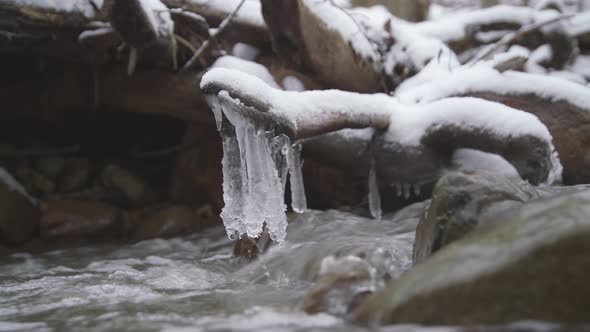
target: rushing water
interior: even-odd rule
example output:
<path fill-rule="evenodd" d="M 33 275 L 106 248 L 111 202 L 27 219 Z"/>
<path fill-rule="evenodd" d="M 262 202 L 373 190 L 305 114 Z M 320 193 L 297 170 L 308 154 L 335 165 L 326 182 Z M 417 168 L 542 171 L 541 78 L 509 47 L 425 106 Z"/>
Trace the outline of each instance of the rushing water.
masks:
<path fill-rule="evenodd" d="M 301 311 L 302 298 L 314 283 L 326 257 L 344 257 L 348 254 L 362 252 L 373 267 L 395 276 L 410 268 L 412 247 L 420 206 L 416 205 L 393 216 L 384 216 L 379 222 L 336 211 L 304 213 L 290 223 L 286 243 L 272 248 L 254 262 L 247 262 L 232 256 L 232 243 L 228 240 L 224 229 L 220 228 L 183 238 L 150 240 L 122 246 L 106 245 L 55 251 L 35 256 L 23 253 L 0 258 L 0 331 L 262 331 L 370 331 L 365 328 L 354 326 L 341 319 L 327 314 L 307 315 Z M 393 332 L 455 332 L 455 328 L 428 328 L 413 326 L 393 326 L 378 330 Z M 533 324 L 520 331 L 546 331 L 546 325 Z"/>
<path fill-rule="evenodd" d="M 336 211 L 304 213 L 290 224 L 288 237 L 285 245 L 273 247 L 256 261 L 250 263 L 232 256 L 232 245 L 221 228 L 188 237 L 164 240 L 159 239 L 121 246 L 105 245 L 54 251 L 39 255 L 20 253 L 0 259 L 0 330 L 46 331 L 59 330 L 89 330 L 244 331 L 253 330 L 262 331 L 337 330 L 353 328 L 340 319 L 326 314 L 306 315 L 300 309 L 301 299 L 313 283 L 323 258 L 331 254 L 340 255 L 359 250 L 380 253 L 381 261 L 393 274 L 398 274 L 411 265 L 411 250 L 416 222 L 415 213 L 410 213 L 405 217 L 385 218 L 379 222 Z"/>

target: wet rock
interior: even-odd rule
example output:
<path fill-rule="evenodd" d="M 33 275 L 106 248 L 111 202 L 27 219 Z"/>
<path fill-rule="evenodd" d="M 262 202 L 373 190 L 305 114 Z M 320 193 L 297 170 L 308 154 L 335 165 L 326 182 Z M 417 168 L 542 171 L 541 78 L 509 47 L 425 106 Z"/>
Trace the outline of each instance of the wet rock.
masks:
<path fill-rule="evenodd" d="M 56 156 L 58 157 L 46 157 L 38 159 L 35 166 L 38 171 L 51 178 L 58 176 L 64 169 L 66 164 L 65 158 Z"/>
<path fill-rule="evenodd" d="M 590 257 L 587 253 L 590 248 L 590 190 L 585 190 L 528 202 L 499 216 L 503 221 L 493 227 L 475 233 L 444 248 L 425 262 L 417 266 L 364 303 L 354 315 L 357 322 L 390 324 L 411 323 L 431 325 L 501 324 L 521 320 L 551 321 L 572 324 L 588 322 L 588 307 L 590 303 L 590 284 L 586 281 L 590 267 Z"/>
<path fill-rule="evenodd" d="M 42 204 L 41 233 L 42 238 L 66 237 L 71 238 L 100 239 L 114 239 L 122 236 L 125 228 L 125 214 L 120 210 L 110 205 L 98 202 L 69 199 L 51 199 Z"/>
<path fill-rule="evenodd" d="M 418 224 L 414 246 L 413 260 L 415 265 L 422 262 L 434 253 L 450 243 L 460 239 L 476 228 L 491 224 L 501 212 L 517 207 L 530 200 L 555 195 L 560 192 L 574 190 L 582 190 L 586 186 L 570 187 L 535 187 L 524 181 L 496 174 L 482 172 L 469 174 L 460 172 L 450 172 L 441 178 L 435 187 L 430 205 Z"/>
<path fill-rule="evenodd" d="M 78 191 L 84 188 L 88 180 L 89 176 L 90 168 L 90 164 L 87 159 L 79 158 L 73 158 L 68 160 L 67 160 L 64 168 L 62 173 L 59 177 L 57 181 L 57 187 L 60 192 L 71 192 Z"/>
<path fill-rule="evenodd" d="M 256 238 L 251 238 L 244 234 L 244 235 L 234 243 L 233 253 L 235 257 L 240 257 L 252 260 L 256 258 L 261 254 L 265 252 L 269 247 L 273 243 L 268 232 L 265 227 L 262 234 Z"/>
<path fill-rule="evenodd" d="M 102 170 L 101 177 L 102 186 L 111 191 L 117 196 L 121 198 L 121 204 L 127 206 L 141 206 L 154 201 L 154 192 L 144 180 L 132 172 L 117 165 L 109 165 Z"/>
<path fill-rule="evenodd" d="M 324 312 L 338 316 L 343 316 L 349 313 L 353 309 L 357 307 L 366 297 L 374 292 L 375 286 L 372 280 L 371 272 L 374 270 L 368 262 L 361 257 L 350 255 L 337 258 L 333 256 L 326 257 L 322 262 L 322 266 L 319 280 L 316 284 L 306 295 L 303 300 L 303 310 L 310 314 L 314 314 Z"/>
<path fill-rule="evenodd" d="M 44 196 L 53 193 L 55 189 L 55 185 L 53 181 L 45 175 L 38 172 L 30 168 L 19 168 L 16 172 L 17 177 L 26 189 L 29 192 L 36 196 Z"/>
<path fill-rule="evenodd" d="M 4 169 L 0 168 L 0 242 L 7 244 L 18 244 L 29 240 L 38 231 L 40 213 L 35 201 L 28 195 L 23 187 L 9 174 Z"/>
<path fill-rule="evenodd" d="M 194 211 L 186 206 L 174 205 L 165 207 L 146 211 L 135 217 L 137 221 L 133 222 L 132 238 L 135 240 L 142 240 L 156 238 L 165 238 L 189 234 L 204 226 L 202 221 Z"/>

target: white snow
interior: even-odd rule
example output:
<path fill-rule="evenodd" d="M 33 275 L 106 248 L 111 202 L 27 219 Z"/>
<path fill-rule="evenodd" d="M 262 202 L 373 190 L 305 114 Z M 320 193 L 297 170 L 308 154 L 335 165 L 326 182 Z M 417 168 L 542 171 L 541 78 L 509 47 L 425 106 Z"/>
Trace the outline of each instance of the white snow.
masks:
<path fill-rule="evenodd" d="M 331 1 L 303 0 L 300 2 L 307 7 L 312 12 L 325 23 L 327 27 L 339 33 L 343 39 L 349 42 L 355 52 L 364 59 L 370 59 L 375 63 L 379 63 L 380 56 L 377 51 L 375 45 L 367 37 L 366 29 L 361 22 L 367 19 L 362 16 L 356 16 L 347 8 L 350 2 L 337 0 Z"/>
<path fill-rule="evenodd" d="M 100 28 L 93 30 L 86 30 L 81 33 L 78 37 L 78 41 L 81 42 L 85 41 L 87 39 L 94 38 L 100 36 L 106 35 L 111 33 L 115 30 L 112 27 L 108 26 L 109 27 Z"/>
<path fill-rule="evenodd" d="M 544 62 L 550 61 L 553 57 L 553 52 L 552 48 L 548 43 L 539 47 L 531 53 L 528 60 L 525 65 L 525 71 L 529 73 L 538 74 L 546 74 L 547 71 L 546 68 L 541 65 Z"/>
<path fill-rule="evenodd" d="M 546 127 L 532 114 L 517 110 L 502 104 L 475 98 L 464 97 L 464 98 L 455 97 L 438 100 L 430 103 L 407 106 L 398 105 L 391 109 L 391 120 L 390 125 L 385 135 L 387 140 L 409 146 L 418 146 L 426 132 L 434 126 L 452 125 L 465 128 L 480 128 L 488 130 L 499 136 L 508 137 L 523 135 L 532 135 L 551 143 L 552 138 Z"/>
<path fill-rule="evenodd" d="M 476 25 L 482 25 L 499 22 L 514 23 L 521 26 L 547 20 L 553 18 L 560 14 L 558 12 L 551 10 L 538 11 L 531 8 L 505 5 L 502 5 L 473 11 L 462 11 L 455 14 L 450 14 L 445 16 L 440 19 L 432 21 L 425 21 L 414 25 L 416 31 L 425 35 L 439 39 L 445 42 L 450 42 L 460 40 L 466 37 L 468 27 Z M 545 27 L 547 29 L 552 27 Z"/>
<path fill-rule="evenodd" d="M 461 93 L 451 93 L 435 95 L 430 86 L 440 80 L 407 91 L 400 99 L 407 104 L 399 103 L 398 98 L 392 98 L 384 94 L 363 94 L 333 90 L 294 92 L 281 91 L 271 88 L 259 79 L 239 71 L 223 69 L 213 69 L 204 75 L 201 82 L 202 88 L 214 82 L 219 82 L 231 87 L 232 91 L 250 99 L 256 99 L 269 108 L 269 111 L 290 121 L 296 129 L 298 125 L 313 126 L 318 122 L 322 122 L 332 118 L 336 114 L 350 118 L 361 118 L 382 116 L 385 112 L 390 118 L 389 128 L 385 134 L 388 139 L 410 146 L 418 146 L 424 134 L 431 126 L 447 124 L 462 126 L 488 128 L 500 136 L 532 135 L 551 142 L 551 136 L 546 128 L 534 115 L 514 109 L 502 104 L 474 98 L 448 98 L 427 103 L 425 98 L 421 104 L 416 104 L 418 96 L 427 96 L 431 92 L 430 101 L 435 100 L 439 97 L 456 95 Z M 488 77 L 492 72 L 502 77 L 498 72 L 482 66 L 484 76 L 468 75 L 486 82 L 491 81 Z M 590 104 L 586 93 L 576 101 Z M 534 75 L 510 72 L 508 77 L 523 75 L 527 78 Z M 416 92 L 424 88 L 429 88 L 424 95 Z M 575 88 L 587 89 L 563 80 Z M 445 86 L 450 84 L 444 80 L 440 84 Z M 470 87 L 472 82 L 467 82 L 466 86 Z M 537 79 L 536 75 L 530 79 Z"/>
<path fill-rule="evenodd" d="M 556 71 L 552 71 L 548 73 L 551 76 L 556 77 L 573 82 L 578 84 L 585 85 L 587 84 L 587 80 L 585 79 L 583 75 L 571 71 L 565 70 L 560 70 Z"/>
<path fill-rule="evenodd" d="M 174 29 L 174 22 L 171 18 L 171 16 L 167 6 L 163 4 L 160 0 L 139 0 L 139 4 L 141 5 L 142 9 L 149 21 L 152 29 L 158 37 L 163 38 L 169 38 L 173 35 Z"/>
<path fill-rule="evenodd" d="M 92 4 L 94 4 L 97 8 L 101 8 L 103 4 L 103 0 L 2 0 L 2 2 L 9 3 L 19 6 L 28 6 L 52 10 L 58 12 L 75 12 L 83 14 L 86 18 L 93 18 L 96 14 Z"/>
<path fill-rule="evenodd" d="M 419 70 L 425 68 L 426 66 L 442 68 L 445 70 L 451 70 L 459 66 L 459 62 L 454 52 L 449 49 L 443 42 L 437 39 L 422 35 L 421 33 L 417 32 L 414 25 L 410 25 L 400 20 L 392 20 L 391 34 L 395 40 L 395 42 L 391 49 L 385 56 L 385 60 L 384 67 L 387 74 L 395 76 L 394 69 L 397 63 L 409 65 Z"/>
<path fill-rule="evenodd" d="M 234 45 L 232 49 L 232 54 L 236 57 L 246 60 L 250 61 L 254 61 L 258 55 L 259 55 L 260 51 L 259 49 L 251 45 L 244 43 L 239 42 L 235 44 Z"/>
<path fill-rule="evenodd" d="M 304 84 L 297 78 L 293 76 L 289 75 L 285 76 L 282 82 L 283 89 L 287 91 L 296 91 L 300 92 L 305 90 Z"/>
<path fill-rule="evenodd" d="M 590 80 L 590 55 L 578 55 L 573 62 L 569 67 L 570 70 L 585 77 L 588 80 Z"/>
<path fill-rule="evenodd" d="M 235 70 L 223 68 L 216 68 L 209 71 L 202 77 L 201 88 L 205 88 L 211 84 L 215 84 L 227 87 L 246 99 L 256 100 L 262 105 L 269 108 L 275 116 L 283 118 L 294 128 L 316 128 L 321 124 L 337 117 L 343 117 L 349 119 L 349 123 L 367 122 L 374 123 L 376 118 L 381 118 L 384 114 L 388 114 L 389 105 L 395 103 L 392 98 L 384 94 L 369 95 L 337 90 L 307 91 L 301 92 L 283 91 L 270 87 L 257 77 Z"/>
<path fill-rule="evenodd" d="M 590 32 L 590 11 L 586 11 L 573 16 L 565 26 L 567 31 L 569 35 L 575 37 Z"/>
<path fill-rule="evenodd" d="M 227 55 L 219 58 L 215 61 L 211 68 L 219 68 L 234 69 L 252 75 L 261 79 L 265 83 L 269 86 L 278 89 L 280 89 L 279 85 L 277 84 L 272 75 L 265 66 L 251 61 L 245 60 L 235 56 L 231 56 Z"/>
<path fill-rule="evenodd" d="M 584 110 L 590 110 L 590 91 L 587 87 L 555 77 L 510 71 L 500 73 L 487 66 L 478 65 L 471 67 L 462 67 L 450 73 L 442 73 L 437 77 L 431 77 L 432 80 L 421 85 L 409 87 L 400 86 L 396 95 L 402 103 L 410 104 L 419 103 L 427 103 L 439 99 L 451 96 L 464 95 L 476 91 L 488 91 L 504 95 L 519 95 L 532 94 L 553 101 L 564 100 Z"/>
<path fill-rule="evenodd" d="M 266 27 L 262 14 L 260 0 L 246 0 L 245 2 L 237 13 L 234 19 L 238 22 L 246 23 L 252 25 L 262 27 Z M 236 9 L 241 1 L 242 0 L 188 0 L 186 1 L 198 5 L 207 6 L 207 9 L 219 11 L 228 15 Z"/>
<path fill-rule="evenodd" d="M 502 175 L 507 177 L 520 179 L 520 176 L 514 166 L 498 155 L 484 152 L 482 151 L 470 149 L 457 149 L 454 153 L 452 159 L 452 165 L 455 170 L 471 173 L 476 172 L 487 172 Z"/>
<path fill-rule="evenodd" d="M 32 203 L 36 205 L 37 204 L 37 200 L 32 197 L 28 194 L 26 190 L 12 175 L 7 172 L 4 168 L 0 167 L 0 182 L 4 183 L 8 188 L 9 190 L 18 192 L 19 193 L 25 197 Z"/>

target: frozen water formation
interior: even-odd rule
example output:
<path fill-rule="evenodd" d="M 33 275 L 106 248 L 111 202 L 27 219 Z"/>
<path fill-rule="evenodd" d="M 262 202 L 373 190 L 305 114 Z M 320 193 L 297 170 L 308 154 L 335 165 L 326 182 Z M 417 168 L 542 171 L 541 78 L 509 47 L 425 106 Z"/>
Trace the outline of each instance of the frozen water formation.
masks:
<path fill-rule="evenodd" d="M 223 151 L 222 167 L 223 171 L 223 196 L 225 204 L 221 214 L 228 235 L 232 240 L 244 234 L 250 237 L 258 237 L 266 226 L 272 240 L 281 243 L 285 237 L 287 224 L 285 212 L 286 208 L 283 200 L 287 177 L 290 173 L 290 179 L 293 210 L 300 213 L 306 210 L 306 202 L 302 177 L 300 155 L 301 145 L 285 134 L 275 129 L 273 124 L 251 114 L 256 114 L 257 110 L 250 110 L 238 100 L 232 98 L 225 90 L 214 96 L 209 96 L 208 100 L 214 112 L 218 129 L 222 135 Z"/>
<path fill-rule="evenodd" d="M 419 185 L 436 180 L 444 169 L 452 164 L 453 152 L 464 147 L 500 155 L 514 167 L 520 176 L 533 183 L 551 183 L 560 179 L 562 168 L 548 130 L 534 115 L 497 103 L 475 98 L 445 98 L 429 103 L 402 103 L 397 99 L 384 94 L 362 94 L 336 90 L 314 91 L 284 91 L 273 87 L 257 76 L 233 69 L 217 67 L 207 72 L 201 80 L 201 88 L 207 96 L 223 140 L 224 208 L 221 215 L 229 236 L 234 238 L 243 234 L 256 238 L 265 226 L 273 240 L 280 243 L 285 238 L 287 225 L 283 198 L 287 173 L 290 173 L 293 211 L 302 212 L 306 207 L 300 160 L 301 140 L 345 129 L 371 128 L 356 134 L 346 131 L 350 139 L 366 142 L 364 150 L 372 143 L 370 155 L 350 157 L 369 177 L 369 197 L 371 213 L 376 218 L 380 218 L 379 184 L 398 187 L 405 197 L 420 191 Z M 335 150 L 333 155 L 343 155 Z M 347 151 L 345 155 L 354 155 Z"/>

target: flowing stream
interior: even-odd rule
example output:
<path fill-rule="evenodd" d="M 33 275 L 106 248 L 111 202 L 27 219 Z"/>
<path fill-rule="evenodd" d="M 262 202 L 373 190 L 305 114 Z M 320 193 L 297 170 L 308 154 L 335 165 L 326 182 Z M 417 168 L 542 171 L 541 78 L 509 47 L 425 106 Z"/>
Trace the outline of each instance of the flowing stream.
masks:
<path fill-rule="evenodd" d="M 223 228 L 212 229 L 200 234 L 182 238 L 150 240 L 128 245 L 104 245 L 54 251 L 38 255 L 19 253 L 0 259 L 0 331 L 120 330 L 133 331 L 298 331 L 306 330 L 329 331 L 364 329 L 350 325 L 343 320 L 327 314 L 307 315 L 301 309 L 302 298 L 312 285 L 326 256 L 338 257 L 359 250 L 377 254 L 374 263 L 396 275 L 409 268 L 418 208 L 394 217 L 386 216 L 379 222 L 336 211 L 319 212 L 313 211 L 300 215 L 291 223 L 285 244 L 273 247 L 258 259 L 249 263 L 243 259 L 233 257 L 233 247 Z"/>

